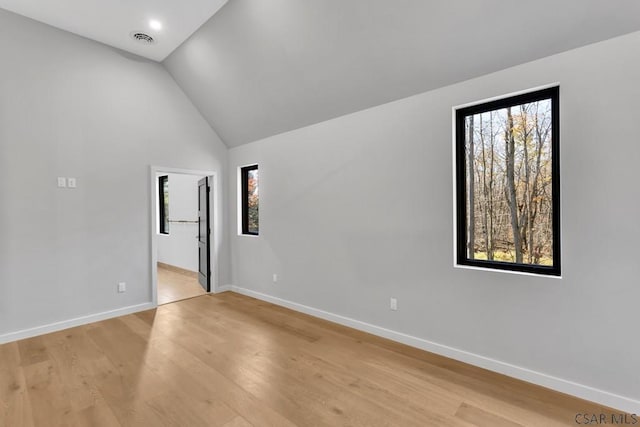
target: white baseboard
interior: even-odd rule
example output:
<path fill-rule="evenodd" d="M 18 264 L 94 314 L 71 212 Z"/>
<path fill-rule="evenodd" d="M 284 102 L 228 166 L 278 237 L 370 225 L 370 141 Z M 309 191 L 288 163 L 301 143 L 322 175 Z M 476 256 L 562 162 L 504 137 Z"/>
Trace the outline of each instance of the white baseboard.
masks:
<path fill-rule="evenodd" d="M 320 318 L 414 347 L 502 374 L 603 405 L 636 414 L 640 414 L 640 401 L 542 373 L 437 343 L 384 328 L 364 322 L 265 294 L 233 285 L 230 289 L 235 292 Z"/>
<path fill-rule="evenodd" d="M 80 317 L 72 319 L 40 326 L 6 334 L 0 335 L 0 344 L 16 341 L 58 331 L 99 321 L 130 314 L 155 308 L 156 307 L 152 302 L 130 306 L 114 310 L 99 313 Z"/>
<path fill-rule="evenodd" d="M 224 285 L 217 288 L 214 293 L 216 294 L 224 292 L 232 291 L 233 289 L 232 285 Z"/>

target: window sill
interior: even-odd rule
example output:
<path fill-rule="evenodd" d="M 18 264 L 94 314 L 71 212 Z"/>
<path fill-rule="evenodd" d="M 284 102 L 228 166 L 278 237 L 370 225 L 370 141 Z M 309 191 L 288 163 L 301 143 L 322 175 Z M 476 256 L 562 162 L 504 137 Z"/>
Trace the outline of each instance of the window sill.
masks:
<path fill-rule="evenodd" d="M 485 271 L 499 273 L 516 274 L 514 275 L 530 276 L 538 278 L 547 279 L 562 279 L 562 275 L 556 275 L 535 273 L 503 269 L 475 266 L 460 264 L 454 261 L 454 268 L 463 269 Z"/>
<path fill-rule="evenodd" d="M 260 236 L 261 235 L 248 234 L 238 233 L 237 237 L 244 237 L 259 238 Z"/>

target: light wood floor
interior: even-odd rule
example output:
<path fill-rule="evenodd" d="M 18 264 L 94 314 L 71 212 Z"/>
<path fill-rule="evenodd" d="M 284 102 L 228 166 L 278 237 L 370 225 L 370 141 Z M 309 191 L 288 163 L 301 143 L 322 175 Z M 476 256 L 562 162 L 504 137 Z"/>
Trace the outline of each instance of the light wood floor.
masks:
<path fill-rule="evenodd" d="M 157 271 L 158 291 L 158 304 L 160 305 L 206 294 L 206 292 L 198 282 L 198 274 L 164 264 L 158 263 Z"/>
<path fill-rule="evenodd" d="M 480 426 L 576 426 L 574 419 L 577 412 L 611 412 L 606 408 L 551 391 L 239 295 L 226 293 L 199 297 L 139 313 L 0 346 L 0 426 L 166 426 Z"/>

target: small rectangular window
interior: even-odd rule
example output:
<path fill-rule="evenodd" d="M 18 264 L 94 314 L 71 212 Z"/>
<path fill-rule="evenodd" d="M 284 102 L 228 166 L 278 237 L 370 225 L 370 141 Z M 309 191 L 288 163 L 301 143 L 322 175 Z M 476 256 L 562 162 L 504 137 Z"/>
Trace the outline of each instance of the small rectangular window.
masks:
<path fill-rule="evenodd" d="M 259 180 L 258 165 L 241 167 L 241 187 L 242 209 L 242 234 L 255 235 L 259 235 Z"/>
<path fill-rule="evenodd" d="M 559 120 L 559 87 L 554 87 L 456 110 L 456 174 L 457 228 L 456 255 L 458 264 L 472 266 L 560 276 L 560 223 Z"/>
<path fill-rule="evenodd" d="M 159 226 L 160 224 L 159 231 L 162 234 L 169 234 L 169 185 L 168 176 L 161 176 L 158 178 L 159 186 Z"/>

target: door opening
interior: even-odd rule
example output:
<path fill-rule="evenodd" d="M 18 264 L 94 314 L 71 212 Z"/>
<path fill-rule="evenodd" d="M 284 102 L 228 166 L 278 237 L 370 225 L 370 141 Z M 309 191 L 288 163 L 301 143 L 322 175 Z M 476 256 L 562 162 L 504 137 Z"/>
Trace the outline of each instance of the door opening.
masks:
<path fill-rule="evenodd" d="M 215 175 L 210 172 L 204 172 L 152 167 L 152 195 L 156 195 L 152 199 L 152 262 L 151 268 L 153 301 L 159 305 L 204 295 L 215 290 L 215 276 L 216 264 L 212 249 L 214 245 L 214 202 Z"/>

